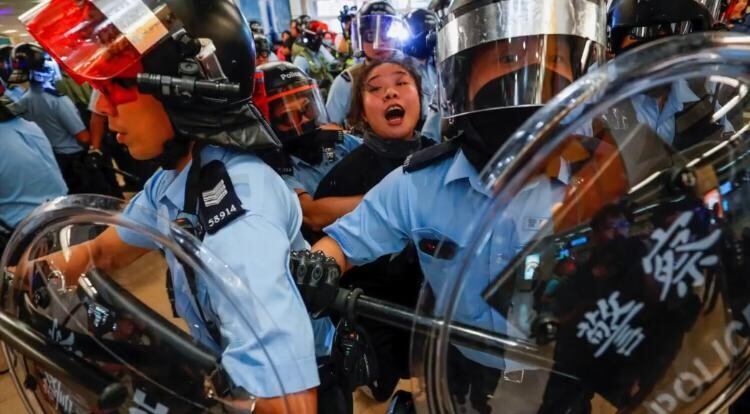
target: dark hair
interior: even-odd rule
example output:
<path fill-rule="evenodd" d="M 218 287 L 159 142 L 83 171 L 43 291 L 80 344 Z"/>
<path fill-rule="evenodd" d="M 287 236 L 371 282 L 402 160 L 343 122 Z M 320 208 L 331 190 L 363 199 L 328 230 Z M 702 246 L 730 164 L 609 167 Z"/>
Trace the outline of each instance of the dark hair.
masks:
<path fill-rule="evenodd" d="M 376 68 L 384 64 L 394 64 L 402 67 L 415 81 L 419 98 L 420 106 L 419 110 L 421 115 L 422 94 L 421 77 L 416 70 L 416 66 L 411 58 L 397 59 L 388 59 L 380 61 L 375 61 L 365 65 L 359 75 L 355 76 L 352 92 L 352 100 L 349 112 L 347 116 L 347 121 L 353 132 L 361 134 L 368 128 L 364 118 L 364 91 L 369 74 Z"/>

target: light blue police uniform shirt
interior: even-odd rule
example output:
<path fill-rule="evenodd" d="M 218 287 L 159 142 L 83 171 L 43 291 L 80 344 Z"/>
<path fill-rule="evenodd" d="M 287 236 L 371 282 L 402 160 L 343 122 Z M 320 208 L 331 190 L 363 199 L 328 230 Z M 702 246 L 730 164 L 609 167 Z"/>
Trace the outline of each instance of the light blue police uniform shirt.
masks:
<path fill-rule="evenodd" d="M 342 76 L 348 71 L 344 71 L 335 77 L 329 90 L 326 102 L 326 110 L 328 114 L 330 122 L 343 126 L 345 125 L 345 121 L 351 105 L 352 95 L 352 81 L 348 81 Z"/>
<path fill-rule="evenodd" d="M 431 100 L 428 106 L 425 121 L 421 130 L 421 135 L 426 137 L 438 143 L 440 143 L 442 139 L 441 132 L 441 114 L 439 108 L 439 103 L 438 94 L 435 87 Z"/>
<path fill-rule="evenodd" d="M 270 62 L 274 62 L 279 61 L 279 59 L 277 55 L 275 53 L 271 52 L 269 55 L 268 60 Z"/>
<path fill-rule="evenodd" d="M 692 90 L 686 80 L 682 79 L 672 83 L 669 95 L 661 111 L 656 99 L 645 94 L 641 94 L 631 97 L 631 101 L 633 105 L 637 119 L 641 123 L 649 125 L 663 140 L 669 144 L 673 144 L 675 132 L 675 114 L 684 110 L 685 104 L 699 101 L 700 99 Z M 731 124 L 724 117 L 723 124 L 725 132 L 733 131 Z"/>
<path fill-rule="evenodd" d="M 33 123 L 20 118 L 15 118 L 0 123 L 0 179 L 2 183 L 0 187 L 0 218 L 8 225 L 14 227 L 34 209 L 41 204 L 53 198 L 67 194 L 68 190 L 61 174 L 50 144 L 41 129 Z"/>
<path fill-rule="evenodd" d="M 437 71 L 436 69 L 434 60 L 430 59 L 423 62 L 417 61 L 417 70 L 421 80 L 422 108 L 422 117 L 426 119 L 429 114 L 429 109 L 431 105 L 436 97 L 436 90 L 438 79 Z"/>
<path fill-rule="evenodd" d="M 385 255 L 401 251 L 410 241 L 420 247 L 420 240 L 450 241 L 456 244 L 456 253 L 452 260 L 434 257 L 418 248 L 419 261 L 426 279 L 436 295 L 436 310 L 438 314 L 444 310 L 457 281 L 457 273 L 472 244 L 473 225 L 491 203 L 488 193 L 481 185 L 476 171 L 460 150 L 454 157 L 407 174 L 399 167 L 367 193 L 357 208 L 323 230 L 338 243 L 348 260 L 355 265 L 365 264 Z M 507 332 L 508 328 L 504 317 L 481 300 L 481 293 L 516 254 L 517 236 L 512 220 L 502 218 L 495 221 L 493 231 L 479 246 L 471 261 L 473 268 L 466 271 L 472 277 L 463 284 L 462 297 L 455 310 L 455 320 L 469 325 L 503 333 Z M 468 357 L 478 362 L 498 368 L 505 368 L 511 362 L 466 348 L 459 348 Z M 440 214 L 435 214 L 435 205 L 441 208 Z"/>
<path fill-rule="evenodd" d="M 206 234 L 201 244 L 232 269 L 255 298 L 240 298 L 245 308 L 237 309 L 223 296 L 207 290 L 205 282 L 197 276 L 197 294 L 204 314 L 220 328 L 223 344 L 217 346 L 202 321 L 181 266 L 168 251 L 166 256 L 172 276 L 177 313 L 186 321 L 193 337 L 203 344 L 222 353 L 222 364 L 234 382 L 256 396 L 268 398 L 309 389 L 319 384 L 311 322 L 288 267 L 289 252 L 307 247 L 300 233 L 301 213 L 297 197 L 286 188 L 279 175 L 253 154 L 239 154 L 220 147 L 210 146 L 203 149 L 201 159 L 204 164 L 214 160 L 221 160 L 225 166 L 245 213 L 214 234 Z M 166 227 L 166 222 L 152 223 L 153 218 L 142 211 L 156 211 L 160 216 L 175 220 L 183 205 L 189 163 L 181 172 L 158 170 L 148 181 L 143 190 L 132 199 L 124 214 L 147 226 Z M 118 233 L 124 242 L 139 247 L 157 249 L 151 242 L 128 230 L 118 228 Z M 277 373 L 283 386 L 283 391 L 275 379 Z M 246 311 L 240 320 L 238 310 Z M 159 228 L 164 233 L 169 229 Z"/>
<path fill-rule="evenodd" d="M 86 129 L 73 102 L 66 96 L 57 96 L 44 91 L 40 84 L 32 84 L 22 98 L 13 105 L 13 110 L 26 119 L 35 123 L 42 129 L 49 140 L 55 153 L 62 154 L 71 154 L 83 151 L 83 149 L 74 136 Z"/>
<path fill-rule="evenodd" d="M 336 60 L 326 48 L 321 46 L 318 52 L 309 51 L 313 58 L 325 63 L 325 64 L 329 64 L 336 61 Z M 300 54 L 295 57 L 294 58 L 292 63 L 299 68 L 304 72 L 309 75 L 309 70 L 310 68 L 306 58 Z"/>
<path fill-rule="evenodd" d="M 344 134 L 344 138 L 342 142 L 338 143 L 335 148 L 335 159 L 330 161 L 326 160 L 319 164 L 313 165 L 295 156 L 291 156 L 293 165 L 294 176 L 283 176 L 288 187 L 292 190 L 302 189 L 310 195 L 314 195 L 320 182 L 334 166 L 362 143 L 361 139 L 349 134 Z"/>
<path fill-rule="evenodd" d="M 6 86 L 6 89 L 4 95 L 11 99 L 11 101 L 16 102 L 18 102 L 24 95 L 26 91 L 21 87 L 19 86 L 14 85 L 10 86 Z"/>

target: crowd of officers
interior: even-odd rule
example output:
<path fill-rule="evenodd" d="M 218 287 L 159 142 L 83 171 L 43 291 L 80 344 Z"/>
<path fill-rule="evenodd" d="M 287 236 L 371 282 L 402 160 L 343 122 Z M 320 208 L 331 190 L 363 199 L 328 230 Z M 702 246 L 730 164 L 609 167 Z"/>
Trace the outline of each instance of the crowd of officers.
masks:
<path fill-rule="evenodd" d="M 0 221 L 5 237 L 38 204 L 64 194 L 95 193 L 123 197 L 123 191 L 140 191 L 130 203 L 174 216 L 188 207 L 161 211 L 170 186 L 191 171 L 190 163 L 222 160 L 235 186 L 236 195 L 246 211 L 254 210 L 245 234 L 238 226 L 245 218 L 232 216 L 200 236 L 220 254 L 237 248 L 218 242 L 224 236 L 236 246 L 248 246 L 235 238 L 258 238 L 266 246 L 280 246 L 276 256 L 262 258 L 263 265 L 248 263 L 246 256 L 227 253 L 227 265 L 246 270 L 249 277 L 277 278 L 280 284 L 254 293 L 293 302 L 304 299 L 311 315 L 325 314 L 326 302 L 293 293 L 299 277 L 288 272 L 289 252 L 310 246 L 333 258 L 344 273 L 340 285 L 360 288 L 370 295 L 413 308 L 425 280 L 436 291 L 442 283 L 428 273 L 440 258 L 430 256 L 418 240 L 438 240 L 446 234 L 427 234 L 437 228 L 465 225 L 467 199 L 486 197 L 476 186 L 475 176 L 507 136 L 537 108 L 498 117 L 482 114 L 484 110 L 524 106 L 520 96 L 497 102 L 504 85 L 522 70 L 557 74 L 557 84 L 567 85 L 584 72 L 571 73 L 538 63 L 517 64 L 483 86 L 468 81 L 482 77 L 477 68 L 497 69 L 494 62 L 484 65 L 482 59 L 496 59 L 504 52 L 498 47 L 471 56 L 473 65 L 457 63 L 438 80 L 435 47 L 440 18 L 434 11 L 418 9 L 401 16 L 388 1 L 376 0 L 355 8 L 344 7 L 340 16 L 342 34 L 331 34 L 325 24 L 303 15 L 295 19 L 277 42 L 272 42 L 259 22 L 250 20 L 244 29 L 254 41 L 255 57 L 244 69 L 223 71 L 253 96 L 251 101 L 268 124 L 283 150 L 282 159 L 264 157 L 260 167 L 255 157 L 215 145 L 210 135 L 204 145 L 174 149 L 165 144 L 176 136 L 190 135 L 188 117 L 203 117 L 162 96 L 116 94 L 114 89 L 133 90 L 134 84 L 113 78 L 107 86 L 76 83 L 46 51 L 33 43 L 0 47 Z M 299 397 L 299 408 L 310 402 L 309 390 L 317 388 L 318 413 L 352 413 L 352 391 L 365 386 L 376 400 L 388 401 L 401 378 L 409 378 L 409 334 L 366 319 L 354 324 L 326 316 L 314 318 L 309 333 L 293 321 L 296 304 L 279 310 L 287 318 L 276 323 L 295 332 L 292 340 L 311 347 L 297 355 L 297 364 L 311 370 L 302 378 L 280 378 L 289 384 L 285 391 Z M 668 91 L 665 99 L 639 102 L 631 110 L 668 142 L 679 138 L 674 119 L 681 115 L 664 106 L 664 101 L 688 103 L 705 94 L 683 86 Z M 674 24 L 686 21 L 681 15 L 648 24 L 649 31 L 637 31 L 618 20 L 610 9 L 609 57 L 658 38 L 677 35 Z M 490 412 L 480 387 L 469 387 L 479 372 L 498 381 L 502 373 L 452 349 L 464 373 L 448 380 L 465 389 L 475 412 Z M 122 235 L 106 233 L 96 240 L 134 260 L 144 249 Z M 263 379 L 239 377 L 234 382 L 272 405 L 277 391 L 258 384 Z M 726 22 L 742 32 L 745 7 L 732 2 Z M 700 15 L 692 21 L 692 31 L 716 29 L 709 15 Z M 574 61 L 575 35 L 558 44 Z M 467 123 L 441 122 L 442 115 L 464 115 Z M 693 9 L 703 7 L 691 0 L 665 0 L 660 3 L 691 3 Z M 254 188 L 265 188 L 263 206 L 257 202 Z M 216 44 L 219 61 L 226 63 L 222 53 L 232 54 Z M 163 106 L 168 116 L 158 118 L 153 108 Z M 474 2 L 467 0 L 453 7 L 471 9 Z M 634 0 L 614 0 L 614 8 Z M 172 123 L 168 128 L 153 128 L 158 123 Z M 272 354 L 274 341 L 263 344 Z M 147 139 L 155 149 L 137 143 Z M 279 285 L 289 287 L 289 292 L 278 292 Z M 143 133 L 140 123 L 152 130 Z M 278 178 L 267 178 L 272 169 Z"/>

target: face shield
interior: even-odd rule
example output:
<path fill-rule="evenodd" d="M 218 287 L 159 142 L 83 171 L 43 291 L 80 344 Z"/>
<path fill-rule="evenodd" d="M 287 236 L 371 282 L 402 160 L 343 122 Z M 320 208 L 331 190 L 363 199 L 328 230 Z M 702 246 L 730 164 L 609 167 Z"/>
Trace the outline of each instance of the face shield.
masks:
<path fill-rule="evenodd" d="M 263 375 L 258 381 L 277 389 L 284 405 L 283 386 L 275 374 L 277 364 L 291 361 L 291 350 L 267 350 L 255 334 L 273 325 L 272 318 L 264 309 L 248 284 L 202 246 L 201 242 L 172 223 L 150 211 L 133 211 L 139 207 L 128 206 L 129 214 L 122 214 L 123 201 L 97 196 L 72 196 L 58 199 L 40 207 L 19 225 L 4 251 L 2 262 L 3 269 L 13 266 L 12 273 L 6 273 L 0 283 L 3 311 L 0 315 L 0 336 L 13 380 L 28 411 L 54 413 L 108 412 L 218 412 L 238 410 L 232 400 L 248 401 L 261 390 L 236 388 L 244 381 L 231 366 L 222 363 L 222 353 L 229 339 L 211 324 L 220 320 L 223 327 L 232 326 L 233 332 L 246 331 L 248 348 L 258 349 L 247 354 L 255 366 L 264 367 L 262 374 L 253 374 L 251 368 L 241 375 Z M 111 230 L 130 243 L 155 250 L 119 269 L 107 272 L 97 266 L 87 243 Z M 133 219 L 134 215 L 156 225 L 147 227 Z M 196 295 L 192 293 L 188 270 L 192 272 Z M 217 317 L 217 305 L 231 310 Z"/>
<path fill-rule="evenodd" d="M 328 123 L 328 117 L 322 97 L 315 81 L 311 79 L 299 79 L 281 88 L 269 91 L 270 95 L 254 97 L 256 104 L 267 119 L 274 131 L 282 141 L 289 140 L 303 136 L 312 132 L 322 125 Z M 258 83 L 256 80 L 256 91 Z"/>
<path fill-rule="evenodd" d="M 408 40 L 409 34 L 408 26 L 399 16 L 380 14 L 367 15 L 355 17 L 352 21 L 351 30 L 352 46 L 355 51 L 367 52 L 370 48 L 375 52 L 394 52 L 400 50 L 403 44 Z"/>
<path fill-rule="evenodd" d="M 554 1 L 530 2 L 510 0 L 491 3 L 455 17 L 441 28 L 438 35 L 438 69 L 443 117 L 453 117 L 481 111 L 512 107 L 541 106 L 588 70 L 593 65 L 602 61 L 606 37 L 604 1 L 578 0 L 567 2 Z"/>
<path fill-rule="evenodd" d="M 656 41 L 589 73 L 534 114 L 502 147 L 461 202 L 465 213 L 451 216 L 451 223 L 458 221 L 462 231 L 447 233 L 439 221 L 414 236 L 427 284 L 413 324 L 412 352 L 416 394 L 427 395 L 417 413 L 484 412 L 530 413 L 591 412 L 681 413 L 722 411 L 747 388 L 750 356 L 750 286 L 745 276 L 750 270 L 750 208 L 750 151 L 745 114 L 750 104 L 750 55 L 747 41 L 724 33 L 703 33 Z M 645 118 L 636 110 L 659 107 L 661 99 L 681 107 L 672 118 Z M 441 204 L 440 200 L 423 199 L 425 205 Z"/>
<path fill-rule="evenodd" d="M 164 2 L 152 2 L 148 5 L 141 0 L 82 0 L 54 0 L 42 3 L 20 16 L 28 31 L 74 80 L 80 83 L 88 82 L 96 87 L 100 83 L 117 77 L 134 78 L 140 70 L 140 59 L 180 24 Z"/>
<path fill-rule="evenodd" d="M 690 33 L 695 25 L 692 21 L 682 21 L 684 22 L 664 23 L 645 26 L 621 27 L 611 28 L 611 46 L 612 50 L 615 54 L 619 54 L 636 47 L 654 40 L 670 36 Z"/>

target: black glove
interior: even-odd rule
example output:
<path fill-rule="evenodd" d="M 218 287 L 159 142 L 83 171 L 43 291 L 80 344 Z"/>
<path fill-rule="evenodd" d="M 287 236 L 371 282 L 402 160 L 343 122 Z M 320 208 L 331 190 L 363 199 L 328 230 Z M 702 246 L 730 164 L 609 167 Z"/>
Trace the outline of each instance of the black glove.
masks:
<path fill-rule="evenodd" d="M 290 256 L 290 269 L 309 313 L 316 318 L 322 315 L 335 300 L 339 289 L 339 282 L 341 274 L 340 268 L 332 257 L 327 257 L 321 252 L 312 253 L 308 250 L 293 251 Z"/>
<path fill-rule="evenodd" d="M 90 169 L 99 169 L 105 165 L 104 160 L 103 153 L 99 150 L 92 148 L 91 147 L 84 156 L 83 161 L 85 166 Z"/>

